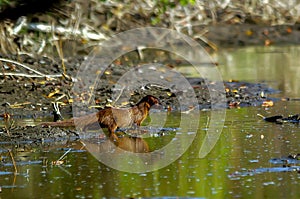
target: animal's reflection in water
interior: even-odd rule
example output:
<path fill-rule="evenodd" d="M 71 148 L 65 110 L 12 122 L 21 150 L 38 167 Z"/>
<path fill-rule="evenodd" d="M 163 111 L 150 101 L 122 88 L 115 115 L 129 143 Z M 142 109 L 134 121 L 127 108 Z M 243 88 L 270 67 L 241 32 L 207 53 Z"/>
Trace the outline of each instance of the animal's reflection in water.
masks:
<path fill-rule="evenodd" d="M 55 148 L 71 148 L 77 150 L 85 150 L 89 149 L 89 151 L 91 147 L 95 149 L 99 152 L 110 152 L 108 151 L 119 149 L 134 153 L 148 153 L 150 152 L 148 144 L 143 138 L 137 137 L 127 136 L 123 136 L 125 137 L 119 137 L 118 142 L 114 142 L 109 139 L 104 139 L 100 142 L 89 141 L 87 140 L 67 141 L 67 142 L 63 144 L 59 144 L 54 147 L 50 147 L 46 150 L 51 150 Z M 91 150 L 94 151 L 96 150 Z"/>
<path fill-rule="evenodd" d="M 122 150 L 134 153 L 146 153 L 150 152 L 149 149 L 148 143 L 142 138 L 140 137 L 134 137 L 126 135 L 125 136 L 119 137 L 117 141 L 113 141 L 110 139 L 106 139 L 102 141 L 97 143 L 98 144 L 93 143 L 92 145 L 97 148 L 98 152 L 104 153 L 107 152 L 118 152 L 118 150 Z M 91 143 L 89 143 L 89 148 L 91 145 Z"/>
<path fill-rule="evenodd" d="M 115 143 L 116 146 L 123 150 L 135 153 L 148 153 L 149 151 L 149 147 L 147 142 L 143 139 L 139 137 L 131 137 L 125 136 L 123 137 L 118 139 L 117 143 Z"/>

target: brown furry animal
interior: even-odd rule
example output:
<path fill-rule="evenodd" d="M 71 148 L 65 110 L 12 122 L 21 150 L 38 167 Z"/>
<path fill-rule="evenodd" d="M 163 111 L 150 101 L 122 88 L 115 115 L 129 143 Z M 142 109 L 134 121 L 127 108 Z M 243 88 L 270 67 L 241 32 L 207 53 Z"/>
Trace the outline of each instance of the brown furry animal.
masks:
<path fill-rule="evenodd" d="M 139 102 L 134 106 L 130 108 L 119 109 L 115 108 L 111 108 L 100 110 L 97 114 L 98 121 L 101 127 L 107 127 L 110 133 L 114 133 L 117 128 L 120 127 L 126 127 L 131 126 L 135 123 L 139 127 L 143 121 L 147 116 L 151 107 L 152 106 L 158 104 L 159 104 L 159 100 L 155 97 L 150 95 L 148 95 L 145 97 Z"/>
<path fill-rule="evenodd" d="M 143 121 L 147 116 L 151 107 L 151 106 L 159 104 L 159 99 L 151 95 L 148 95 L 143 98 L 135 105 L 129 108 L 106 108 L 98 111 L 97 113 L 84 116 L 63 121 L 55 122 L 43 123 L 43 125 L 50 126 L 73 126 L 75 125 L 80 128 L 85 129 L 97 123 L 103 128 L 108 128 L 109 134 L 110 137 L 116 139 L 115 130 L 119 127 L 128 127 L 134 125 L 140 126 Z"/>

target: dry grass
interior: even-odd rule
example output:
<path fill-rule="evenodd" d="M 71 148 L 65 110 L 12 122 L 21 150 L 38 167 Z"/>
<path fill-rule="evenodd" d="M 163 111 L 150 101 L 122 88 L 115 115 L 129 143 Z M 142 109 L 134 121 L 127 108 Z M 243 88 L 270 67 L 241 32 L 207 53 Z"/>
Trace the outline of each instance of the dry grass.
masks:
<path fill-rule="evenodd" d="M 124 1 L 112 0 L 101 1 L 97 0 L 76 0 L 70 2 L 59 8 L 52 9 L 51 13 L 38 14 L 21 18 L 17 21 L 12 21 L 6 20 L 1 22 L 0 27 L 0 53 L 7 54 L 26 53 L 34 56 L 45 55 L 52 57 L 60 57 L 63 64 L 63 55 L 68 56 L 72 56 L 81 53 L 88 52 L 90 48 L 102 41 L 107 39 L 110 35 L 136 27 L 155 26 L 171 28 L 186 33 L 195 38 L 201 38 L 202 33 L 195 33 L 195 27 L 217 24 L 241 24 L 246 23 L 262 25 L 280 25 L 285 24 L 292 25 L 299 22 L 300 10 L 300 4 L 299 0 L 291 1 L 263 0 L 197 0 L 194 4 L 190 4 L 183 6 L 175 3 L 173 7 L 166 5 L 164 8 L 160 0 L 144 0 L 138 1 L 126 0 Z"/>

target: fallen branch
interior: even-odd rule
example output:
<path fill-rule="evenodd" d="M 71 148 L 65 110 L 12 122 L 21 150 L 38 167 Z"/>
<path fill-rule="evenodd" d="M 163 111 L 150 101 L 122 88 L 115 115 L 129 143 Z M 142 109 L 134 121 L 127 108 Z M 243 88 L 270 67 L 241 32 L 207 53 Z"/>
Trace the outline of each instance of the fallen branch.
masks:
<path fill-rule="evenodd" d="M 30 67 L 16 61 L 3 58 L 0 58 L 0 61 L 2 61 L 15 64 L 20 66 L 37 74 L 41 76 L 46 76 L 46 75 L 38 71 L 31 68 Z"/>
<path fill-rule="evenodd" d="M 91 28 L 86 26 L 80 30 L 72 28 L 68 28 L 60 26 L 55 26 L 47 24 L 37 23 L 29 23 L 27 28 L 30 30 L 47 33 L 55 32 L 56 34 L 65 35 L 70 35 L 70 34 L 82 37 L 83 38 L 87 38 L 93 40 L 107 40 L 108 38 L 109 37 L 104 34 L 99 32 L 100 31 L 97 32 Z"/>
<path fill-rule="evenodd" d="M 17 76 L 30 77 L 47 77 L 45 78 L 61 77 L 62 75 L 60 74 L 48 75 L 31 68 L 30 67 L 16 61 L 3 58 L 0 58 L 0 61 L 11 63 L 22 67 L 26 69 L 35 73 L 36 73 L 36 75 L 32 75 L 23 73 L 3 73 L 0 75 L 5 76 L 9 75 L 13 76 Z"/>
<path fill-rule="evenodd" d="M 37 78 L 44 78 L 42 77 L 51 78 L 61 77 L 63 76 L 62 74 L 46 75 L 47 76 L 41 75 L 34 75 L 22 73 L 1 73 L 0 76 L 15 76 L 22 77 Z"/>

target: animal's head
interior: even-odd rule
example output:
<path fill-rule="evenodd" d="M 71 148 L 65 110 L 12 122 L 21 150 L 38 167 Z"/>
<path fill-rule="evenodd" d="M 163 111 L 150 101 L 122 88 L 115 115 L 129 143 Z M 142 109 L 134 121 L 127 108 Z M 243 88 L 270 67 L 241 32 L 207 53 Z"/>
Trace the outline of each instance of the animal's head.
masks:
<path fill-rule="evenodd" d="M 151 95 L 148 95 L 144 97 L 141 101 L 142 102 L 146 102 L 151 106 L 155 105 L 159 105 L 160 104 L 159 99 Z"/>

